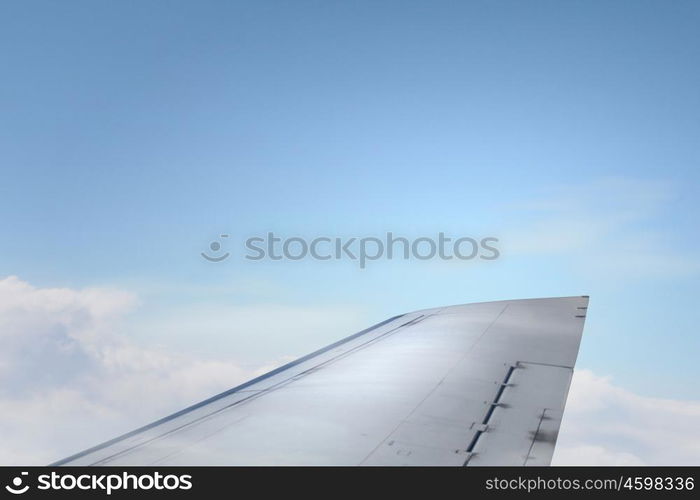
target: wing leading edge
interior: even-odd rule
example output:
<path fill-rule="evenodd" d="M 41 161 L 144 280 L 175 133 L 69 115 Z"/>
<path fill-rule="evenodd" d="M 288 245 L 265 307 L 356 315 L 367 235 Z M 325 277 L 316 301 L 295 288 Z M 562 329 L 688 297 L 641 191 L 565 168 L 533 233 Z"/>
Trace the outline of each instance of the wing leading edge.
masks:
<path fill-rule="evenodd" d="M 478 303 L 424 310 L 394 317 L 230 390 L 122 436 L 62 460 L 53 465 L 525 465 L 549 465 L 553 453 L 583 329 L 589 298 L 585 296 Z"/>

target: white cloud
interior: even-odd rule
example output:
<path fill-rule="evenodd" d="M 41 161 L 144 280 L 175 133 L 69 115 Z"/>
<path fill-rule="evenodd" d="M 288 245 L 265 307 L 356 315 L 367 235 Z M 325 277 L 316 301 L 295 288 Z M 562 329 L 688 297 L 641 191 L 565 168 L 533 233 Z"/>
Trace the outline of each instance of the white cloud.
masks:
<path fill-rule="evenodd" d="M 0 280 L 0 434 L 0 464 L 45 464 L 128 430 L 244 381 L 261 372 L 242 368 L 233 363 L 214 359 L 197 359 L 191 356 L 143 347 L 119 334 L 120 319 L 137 304 L 135 297 L 122 291 L 103 289 L 49 289 L 35 288 L 15 277 Z"/>
<path fill-rule="evenodd" d="M 588 370 L 575 371 L 553 463 L 558 465 L 700 465 L 700 434 L 697 427 L 700 420 L 700 401 L 663 399 L 640 396 L 615 385 L 609 378 L 598 376 Z"/>

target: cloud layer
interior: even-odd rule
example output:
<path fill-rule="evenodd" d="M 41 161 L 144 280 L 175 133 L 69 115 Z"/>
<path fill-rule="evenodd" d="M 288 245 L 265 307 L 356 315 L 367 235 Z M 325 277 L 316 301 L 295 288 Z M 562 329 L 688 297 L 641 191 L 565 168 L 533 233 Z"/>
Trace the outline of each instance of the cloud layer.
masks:
<path fill-rule="evenodd" d="M 635 394 L 617 386 L 607 377 L 598 376 L 588 370 L 577 370 L 574 376 L 553 463 L 559 465 L 700 465 L 700 433 L 697 426 L 700 421 L 700 401 L 686 401 L 645 397 Z"/>
<path fill-rule="evenodd" d="M 230 362 L 155 349 L 140 345 L 119 333 L 122 318 L 137 305 L 136 297 L 122 291 L 103 289 L 72 290 L 35 288 L 14 276 L 0 281 L 0 464 L 45 464 L 110 438 L 239 383 L 270 368 L 246 369 Z M 575 374 L 553 463 L 561 465 L 640 464 L 700 464 L 700 433 L 696 430 L 700 417 L 700 402 L 642 397 L 616 386 L 611 380 L 581 369 Z"/>
<path fill-rule="evenodd" d="M 125 292 L 102 289 L 71 290 L 35 288 L 15 277 L 0 280 L 0 434 L 0 464 L 45 464 L 128 430 L 244 381 L 260 371 L 244 370 L 233 363 L 212 359 L 199 359 L 180 353 L 171 353 L 138 345 L 118 333 L 121 318 L 135 306 L 136 298 Z"/>

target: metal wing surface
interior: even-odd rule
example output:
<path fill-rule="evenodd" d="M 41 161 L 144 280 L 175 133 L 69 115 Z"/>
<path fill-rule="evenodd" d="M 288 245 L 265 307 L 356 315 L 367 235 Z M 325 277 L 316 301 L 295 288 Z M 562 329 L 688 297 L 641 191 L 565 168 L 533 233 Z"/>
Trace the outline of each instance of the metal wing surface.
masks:
<path fill-rule="evenodd" d="M 587 296 L 489 302 L 429 309 L 396 316 L 223 393 L 108 442 L 59 461 L 55 465 L 535 465 L 549 465 L 553 453 L 583 329 L 588 303 Z"/>

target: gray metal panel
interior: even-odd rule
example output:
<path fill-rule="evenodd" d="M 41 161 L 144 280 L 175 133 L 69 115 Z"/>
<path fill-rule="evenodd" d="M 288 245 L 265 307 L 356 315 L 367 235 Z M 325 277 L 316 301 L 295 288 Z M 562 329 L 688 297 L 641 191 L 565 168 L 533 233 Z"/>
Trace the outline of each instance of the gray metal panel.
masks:
<path fill-rule="evenodd" d="M 524 363 L 518 363 L 493 412 L 483 432 L 473 449 L 473 455 L 469 460 L 468 465 L 549 465 L 553 451 L 572 372 L 570 368 Z"/>
<path fill-rule="evenodd" d="M 219 465 L 252 464 L 483 465 L 542 465 L 550 462 L 580 341 L 588 297 L 567 297 L 479 303 L 426 310 L 395 317 L 245 384 L 112 441 L 60 461 L 56 465 Z"/>

